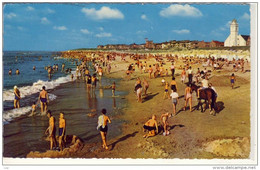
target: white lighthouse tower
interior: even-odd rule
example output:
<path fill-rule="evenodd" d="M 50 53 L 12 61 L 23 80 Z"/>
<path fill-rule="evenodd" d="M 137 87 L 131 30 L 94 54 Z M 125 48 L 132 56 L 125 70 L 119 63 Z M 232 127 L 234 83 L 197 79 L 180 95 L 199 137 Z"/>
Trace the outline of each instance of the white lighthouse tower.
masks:
<path fill-rule="evenodd" d="M 233 19 L 230 25 L 230 33 L 229 37 L 225 40 L 224 45 L 225 46 L 229 47 L 233 46 L 237 46 L 239 45 L 238 42 L 238 24 L 236 20 L 237 19 Z"/>

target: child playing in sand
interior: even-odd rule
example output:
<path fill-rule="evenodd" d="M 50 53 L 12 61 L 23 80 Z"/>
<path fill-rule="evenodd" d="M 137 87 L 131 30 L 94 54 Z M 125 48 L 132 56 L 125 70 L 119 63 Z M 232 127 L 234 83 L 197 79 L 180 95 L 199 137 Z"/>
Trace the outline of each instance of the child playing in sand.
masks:
<path fill-rule="evenodd" d="M 36 103 L 34 102 L 32 106 L 32 113 L 31 114 L 32 116 L 35 115 L 36 111 Z"/>
<path fill-rule="evenodd" d="M 169 132 L 167 128 L 168 128 L 168 121 L 169 113 L 168 112 L 161 115 L 161 120 L 163 125 L 164 131 L 163 135 L 165 136 L 169 135 Z"/>
<path fill-rule="evenodd" d="M 234 88 L 234 84 L 236 80 L 234 73 L 233 72 L 230 78 L 232 90 Z"/>
<path fill-rule="evenodd" d="M 178 98 L 179 96 L 177 92 L 176 93 L 176 89 L 172 90 L 172 92 L 170 96 L 172 97 L 173 109 L 173 114 L 171 114 L 172 117 L 174 113 L 175 116 L 176 114 L 176 107 L 178 102 Z"/>

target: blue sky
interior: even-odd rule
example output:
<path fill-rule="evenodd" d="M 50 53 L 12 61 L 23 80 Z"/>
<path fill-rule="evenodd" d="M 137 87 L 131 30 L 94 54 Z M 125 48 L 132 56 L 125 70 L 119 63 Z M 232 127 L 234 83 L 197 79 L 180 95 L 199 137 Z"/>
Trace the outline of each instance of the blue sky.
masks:
<path fill-rule="evenodd" d="M 66 4 L 58 3 L 16 3 L 12 4 L 5 4 L 3 10 L 3 50 L 47 50 L 56 51 L 80 48 L 94 48 L 98 45 L 115 44 L 128 44 L 135 43 L 140 44 L 145 43 L 145 38 L 158 42 L 162 42 L 172 40 L 200 40 L 209 41 L 214 40 L 223 41 L 229 36 L 229 22 L 236 18 L 239 25 L 239 34 L 246 35 L 250 35 L 250 6 L 239 4 L 187 4 L 183 3 L 177 4 L 165 4 L 159 3 L 151 4 L 147 3 L 143 4 L 131 4 L 127 3 L 123 4 L 101 3 L 70 3 Z"/>

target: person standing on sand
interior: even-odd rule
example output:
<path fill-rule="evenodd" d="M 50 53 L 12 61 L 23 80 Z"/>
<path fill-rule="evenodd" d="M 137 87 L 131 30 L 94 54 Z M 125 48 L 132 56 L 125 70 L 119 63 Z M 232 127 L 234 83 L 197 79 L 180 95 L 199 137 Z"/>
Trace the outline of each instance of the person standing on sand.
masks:
<path fill-rule="evenodd" d="M 60 112 L 59 125 L 59 145 L 61 152 L 65 147 L 65 138 L 66 124 L 66 120 L 64 118 L 64 113 L 62 112 Z"/>
<path fill-rule="evenodd" d="M 172 73 L 172 77 L 174 77 L 175 69 L 175 65 L 174 67 L 173 61 L 170 68 Z"/>
<path fill-rule="evenodd" d="M 175 82 L 175 77 L 172 77 L 172 80 L 170 84 L 171 86 L 171 90 L 176 90 L 177 91 L 178 90 L 176 80 Z"/>
<path fill-rule="evenodd" d="M 188 70 L 188 74 L 189 84 L 193 83 L 192 82 L 192 77 L 193 75 L 191 65 Z"/>
<path fill-rule="evenodd" d="M 148 81 L 144 78 L 143 84 L 144 88 L 144 95 L 146 96 L 147 95 L 147 91 L 149 87 L 149 85 Z"/>
<path fill-rule="evenodd" d="M 185 69 L 184 67 L 183 70 L 181 74 L 181 82 L 184 83 L 186 78 L 186 74 Z"/>
<path fill-rule="evenodd" d="M 21 96 L 20 92 L 17 87 L 18 86 L 14 86 L 14 93 L 15 97 L 14 102 L 14 108 L 20 108 L 20 101 L 21 97 L 19 96 Z"/>
<path fill-rule="evenodd" d="M 192 93 L 191 84 L 187 84 L 187 87 L 185 89 L 185 95 L 184 93 L 185 100 L 185 104 L 183 109 L 185 112 L 187 105 L 188 101 L 189 103 L 189 107 L 191 112 L 192 110 Z"/>
<path fill-rule="evenodd" d="M 142 137 L 146 138 L 151 137 L 156 135 L 157 132 L 158 135 L 158 125 L 156 120 L 156 116 L 154 115 L 153 114 L 152 119 L 150 119 L 143 125 L 144 133 L 147 129 L 148 130 L 148 134 L 147 134 Z M 156 133 L 155 132 L 156 129 Z"/>
<path fill-rule="evenodd" d="M 50 110 L 47 111 L 47 116 L 49 119 L 49 127 L 46 129 L 45 134 L 48 134 L 49 135 L 50 143 L 50 150 L 54 149 L 53 148 L 53 145 L 54 143 L 56 150 L 57 148 L 56 134 L 55 119 L 52 115 Z"/>
<path fill-rule="evenodd" d="M 165 86 L 163 99 L 165 99 L 165 98 L 167 95 L 169 100 L 170 99 L 169 88 L 169 84 L 170 83 L 166 82 Z"/>
<path fill-rule="evenodd" d="M 107 116 L 106 115 L 106 111 L 107 113 L 106 109 L 102 109 L 101 113 L 103 114 L 99 116 L 98 119 L 98 124 L 97 128 L 100 132 L 102 141 L 103 142 L 102 147 L 106 149 L 107 151 L 108 147 L 106 141 L 107 132 L 108 130 L 107 123 L 111 123 L 111 121 L 109 117 Z"/>
<path fill-rule="evenodd" d="M 47 103 L 49 103 L 49 99 L 47 91 L 45 89 L 45 85 L 44 87 L 43 85 L 42 90 L 39 95 L 39 99 L 41 106 L 41 112 L 42 116 L 44 112 L 45 113 L 47 109 Z"/>
<path fill-rule="evenodd" d="M 176 107 L 178 102 L 178 98 L 179 96 L 177 92 L 176 93 L 176 89 L 174 90 L 173 90 L 170 96 L 172 97 L 173 109 L 173 114 L 170 115 L 173 116 L 174 115 L 175 117 L 176 113 Z"/>
<path fill-rule="evenodd" d="M 234 84 L 236 80 L 234 73 L 233 72 L 230 78 L 231 85 L 232 89 L 234 88 Z"/>
<path fill-rule="evenodd" d="M 169 113 L 168 112 L 161 115 L 161 120 L 163 125 L 164 131 L 163 135 L 165 136 L 169 135 L 168 126 L 169 125 L 168 122 Z"/>

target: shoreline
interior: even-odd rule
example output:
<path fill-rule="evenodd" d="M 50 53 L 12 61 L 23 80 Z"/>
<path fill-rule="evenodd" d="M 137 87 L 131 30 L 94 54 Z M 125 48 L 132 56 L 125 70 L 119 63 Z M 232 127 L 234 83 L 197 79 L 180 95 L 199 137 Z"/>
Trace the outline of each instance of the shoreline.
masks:
<path fill-rule="evenodd" d="M 202 113 L 200 111 L 186 112 L 182 111 L 175 117 L 169 119 L 170 127 L 170 136 L 163 136 L 161 132 L 154 137 L 146 139 L 143 138 L 142 126 L 152 114 L 159 116 L 167 111 L 171 112 L 172 108 L 170 100 L 162 100 L 163 92 L 163 86 L 160 85 L 161 78 L 149 79 L 148 73 L 142 74 L 137 68 L 133 75 L 134 79 L 129 80 L 125 80 L 125 74 L 126 66 L 136 62 L 128 57 L 126 62 L 120 62 L 118 59 L 113 65 L 117 67 L 112 68 L 112 73 L 105 76 L 113 78 L 123 78 L 120 82 L 116 89 L 130 92 L 126 96 L 127 104 L 127 108 L 122 109 L 124 114 L 119 116 L 119 118 L 128 121 L 122 125 L 122 134 L 115 138 L 108 138 L 109 151 L 105 151 L 94 144 L 88 144 L 79 152 L 72 154 L 73 157 L 86 158 L 172 158 L 187 158 L 191 159 L 198 158 L 202 159 L 225 158 L 246 158 L 248 155 L 231 154 L 225 157 L 223 153 L 218 155 L 214 151 L 208 152 L 203 149 L 205 143 L 213 142 L 219 140 L 222 142 L 227 140 L 231 143 L 226 142 L 229 147 L 233 145 L 237 141 L 248 146 L 248 139 L 250 142 L 250 95 L 246 95 L 250 91 L 250 72 L 241 73 L 237 72 L 237 80 L 241 85 L 237 89 L 231 90 L 229 83 L 228 77 L 230 73 L 230 68 L 218 72 L 214 72 L 210 82 L 216 83 L 216 87 L 219 95 L 218 100 L 219 104 L 224 104 L 222 110 L 215 116 L 209 115 L 208 112 Z M 144 75 L 150 84 L 148 91 L 148 97 L 141 103 L 136 103 L 136 95 L 132 94 L 136 77 L 144 77 Z M 184 94 L 184 86 L 180 82 L 180 70 L 176 68 L 176 80 L 179 88 L 180 94 Z M 183 105 L 184 101 L 180 98 L 180 104 L 177 105 L 177 112 Z M 193 106 L 197 103 L 195 95 L 193 92 Z M 149 63 L 155 63 L 154 58 L 146 60 Z M 242 100 L 244 104 L 238 106 L 234 104 Z M 231 102 L 227 100 L 230 96 L 236 96 Z M 178 61 L 175 66 L 177 67 L 183 63 Z M 200 63 L 192 68 L 202 67 Z M 170 76 L 165 79 L 170 82 Z M 169 68 L 169 61 L 165 66 Z M 250 71 L 250 63 L 247 67 Z M 247 96 L 243 99 L 242 94 Z M 227 80 L 222 79 L 223 75 Z M 109 130 L 108 133 L 114 133 Z M 239 91 L 239 97 L 237 93 Z M 126 152 L 130 150 L 132 152 Z"/>

